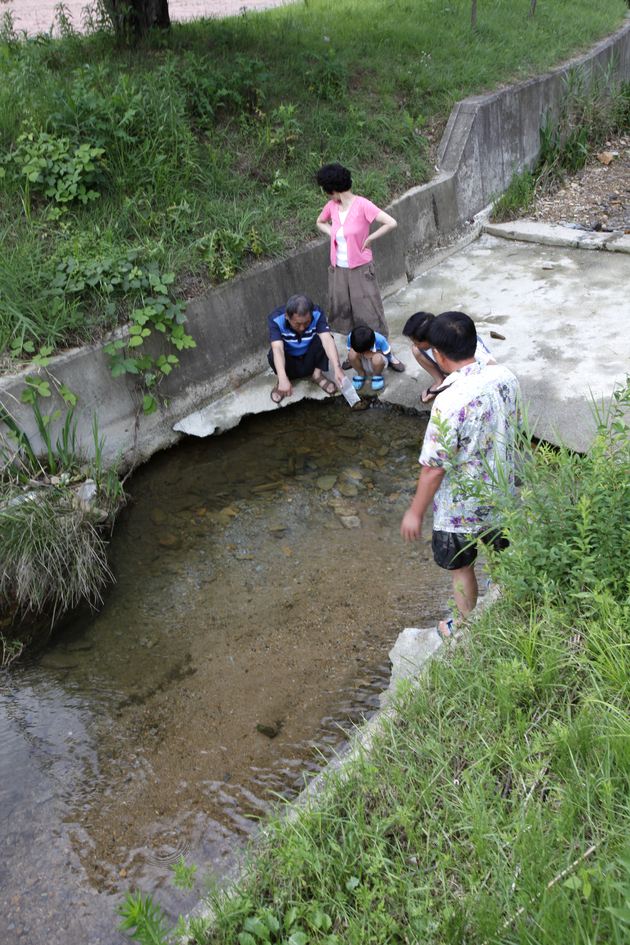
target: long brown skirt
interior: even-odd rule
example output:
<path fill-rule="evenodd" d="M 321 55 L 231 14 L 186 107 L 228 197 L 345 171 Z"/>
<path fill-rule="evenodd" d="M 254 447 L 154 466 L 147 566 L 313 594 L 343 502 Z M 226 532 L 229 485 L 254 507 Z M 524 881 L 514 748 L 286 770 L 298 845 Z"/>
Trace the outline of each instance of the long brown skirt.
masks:
<path fill-rule="evenodd" d="M 366 326 L 388 338 L 389 330 L 385 317 L 379 287 L 372 262 L 353 268 L 345 268 L 329 265 L 329 305 L 328 322 L 332 330 L 345 334 L 350 333 L 355 327 Z"/>

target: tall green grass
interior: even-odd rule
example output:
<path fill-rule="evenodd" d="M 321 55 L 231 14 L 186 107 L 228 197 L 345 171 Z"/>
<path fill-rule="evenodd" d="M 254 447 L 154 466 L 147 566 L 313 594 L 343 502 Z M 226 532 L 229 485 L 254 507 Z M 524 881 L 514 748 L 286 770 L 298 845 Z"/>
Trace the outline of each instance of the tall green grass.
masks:
<path fill-rule="evenodd" d="M 416 689 L 401 694 L 396 717 L 387 720 L 369 755 L 360 758 L 343 778 L 333 778 L 327 798 L 292 822 L 276 822 L 233 897 L 210 896 L 217 918 L 210 929 L 193 924 L 196 941 L 248 945 L 264 940 L 251 930 L 271 916 L 282 931 L 291 921 L 305 943 L 473 943 L 526 942 L 541 945 L 627 941 L 629 920 L 620 918 L 630 894 L 627 868 L 620 862 L 630 854 L 628 674 L 630 670 L 626 607 L 607 600 L 594 624 L 575 623 L 545 603 L 520 608 L 503 601 L 477 622 L 467 639 L 451 647 L 442 658 L 432 660 Z M 267 942 L 291 941 L 280 933 L 268 936 Z M 331 922 L 317 927 L 317 914 L 327 915 Z"/>
<path fill-rule="evenodd" d="M 336 4 L 323 0 L 308 0 L 261 13 L 175 25 L 169 34 L 154 34 L 141 49 L 130 52 L 101 30 L 83 38 L 66 29 L 60 41 L 44 35 L 24 43 L 0 40 L 0 158 L 15 155 L 21 133 L 47 134 L 56 142 L 66 142 L 70 159 L 80 144 L 103 149 L 105 179 L 95 200 L 60 203 L 45 194 L 43 185 L 30 185 L 13 159 L 0 165 L 0 227 L 3 255 L 19 270 L 17 281 L 5 267 L 0 276 L 0 344 L 17 329 L 32 341 L 93 338 L 125 314 L 123 305 L 115 315 L 108 314 L 87 287 L 83 298 L 51 310 L 46 294 L 59 264 L 72 255 L 82 264 L 135 250 L 179 275 L 181 295 L 230 275 L 261 255 L 276 256 L 317 235 L 314 222 L 323 201 L 313 181 L 320 164 L 336 159 L 353 168 L 355 189 L 381 204 L 431 176 L 430 154 L 454 100 L 541 71 L 618 27 L 625 13 L 623 0 L 546 0 L 529 19 L 529 0 L 486 0 L 479 6 L 476 30 L 471 31 L 469 0 L 369 0 Z M 34 318 L 30 299 L 44 300 L 38 308 L 49 332 Z"/>

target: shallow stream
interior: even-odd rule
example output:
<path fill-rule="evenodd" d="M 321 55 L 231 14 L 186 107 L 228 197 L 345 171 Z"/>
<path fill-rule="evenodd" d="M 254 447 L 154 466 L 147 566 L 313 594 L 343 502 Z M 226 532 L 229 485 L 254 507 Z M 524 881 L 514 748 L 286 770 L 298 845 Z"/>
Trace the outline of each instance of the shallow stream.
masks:
<path fill-rule="evenodd" d="M 185 895 L 172 887 L 170 865 L 180 855 L 221 880 L 273 802 L 296 797 L 305 781 L 320 770 L 328 756 L 342 748 L 352 727 L 377 709 L 379 693 L 389 684 L 388 652 L 404 626 L 428 626 L 442 616 L 450 587 L 448 575 L 434 566 L 427 540 L 408 546 L 399 536 L 400 520 L 415 489 L 425 421 L 395 410 L 375 408 L 356 413 L 336 401 L 300 404 L 243 421 L 238 428 L 219 437 L 187 441 L 144 465 L 128 484 L 132 502 L 117 524 L 110 548 L 115 581 L 100 612 L 83 618 L 56 635 L 48 646 L 0 675 L 0 942 L 45 942 L 49 945 L 122 943 L 113 910 L 127 890 L 155 891 L 173 918 L 193 907 L 202 889 Z"/>

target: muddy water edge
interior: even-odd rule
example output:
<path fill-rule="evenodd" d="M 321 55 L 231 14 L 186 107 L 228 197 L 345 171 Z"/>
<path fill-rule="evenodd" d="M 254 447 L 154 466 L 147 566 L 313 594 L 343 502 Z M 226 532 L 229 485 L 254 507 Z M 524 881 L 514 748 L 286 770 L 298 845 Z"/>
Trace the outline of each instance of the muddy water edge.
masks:
<path fill-rule="evenodd" d="M 399 537 L 400 520 L 417 483 L 418 457 L 426 420 L 382 407 L 351 413 L 342 401 L 303 403 L 245 421 L 221 437 L 188 440 L 139 469 L 130 484 L 132 500 L 112 536 L 110 560 L 117 579 L 101 612 L 67 627 L 47 647 L 0 676 L 0 815 L 2 822 L 0 940 L 6 943 L 46 940 L 49 944 L 121 942 L 112 911 L 127 890 L 155 891 L 173 917 L 192 908 L 200 889 L 187 896 L 172 888 L 170 864 L 180 855 L 221 879 L 272 804 L 292 798 L 346 741 L 351 728 L 375 712 L 389 676 L 388 653 L 403 626 L 428 626 L 443 614 L 451 582 L 433 563 L 427 540 L 408 546 Z"/>

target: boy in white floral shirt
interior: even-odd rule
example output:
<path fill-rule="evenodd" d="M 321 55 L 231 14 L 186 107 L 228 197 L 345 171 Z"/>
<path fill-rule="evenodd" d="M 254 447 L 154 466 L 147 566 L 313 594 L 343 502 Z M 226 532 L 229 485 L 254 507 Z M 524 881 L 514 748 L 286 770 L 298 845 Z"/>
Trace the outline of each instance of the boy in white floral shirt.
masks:
<path fill-rule="evenodd" d="M 514 487 L 514 429 L 520 422 L 520 393 L 517 379 L 505 366 L 483 365 L 474 359 L 477 337 L 474 323 L 469 316 L 459 312 L 444 312 L 431 323 L 429 338 L 438 367 L 446 375 L 439 398 L 434 402 L 420 457 L 422 468 L 415 497 L 402 522 L 400 535 L 409 541 L 420 538 L 424 514 L 432 500 L 434 513 L 432 548 L 437 565 L 452 572 L 455 601 L 460 614 L 468 614 L 475 606 L 479 595 L 474 565 L 477 555 L 477 538 L 498 551 L 508 546 L 498 523 L 496 510 L 479 498 L 479 484 L 490 481 L 498 463 L 502 466 L 511 491 Z M 452 620 L 443 620 L 437 630 L 443 638 L 451 635 Z"/>

